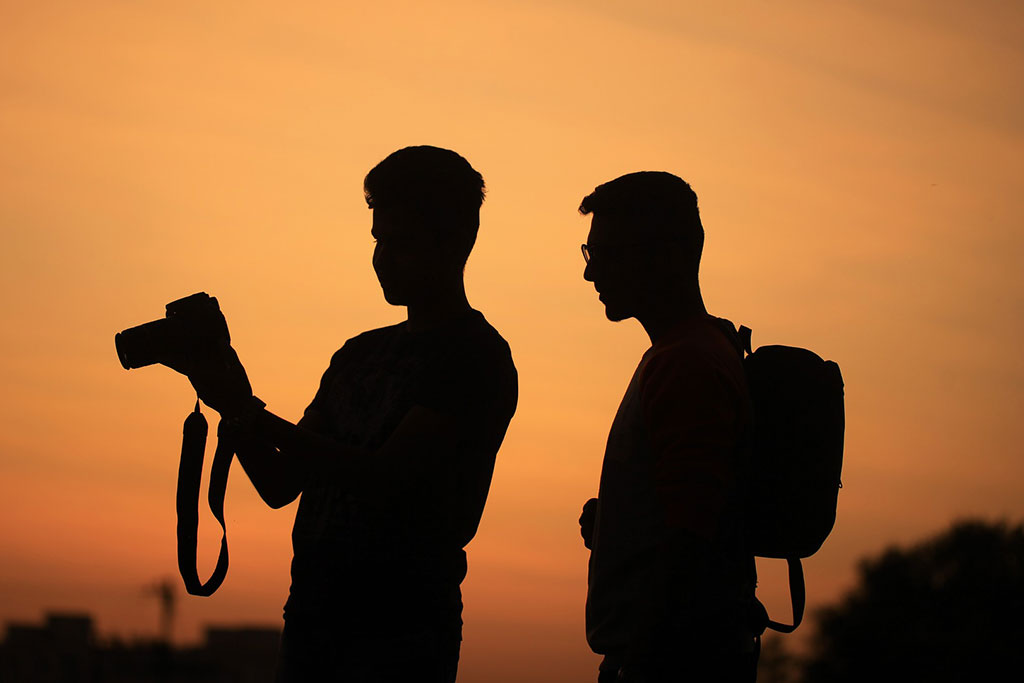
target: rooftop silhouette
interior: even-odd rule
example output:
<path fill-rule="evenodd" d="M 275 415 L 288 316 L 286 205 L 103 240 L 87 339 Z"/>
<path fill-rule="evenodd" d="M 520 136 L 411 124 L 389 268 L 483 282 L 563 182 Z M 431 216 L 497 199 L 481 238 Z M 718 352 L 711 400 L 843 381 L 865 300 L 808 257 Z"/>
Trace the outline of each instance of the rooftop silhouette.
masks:
<path fill-rule="evenodd" d="M 49 612 L 41 623 L 7 622 L 0 648 L 0 681 L 7 683 L 260 683 L 273 681 L 281 631 L 274 627 L 254 625 L 233 626 L 207 625 L 200 645 L 177 648 L 162 639 L 125 642 L 115 638 L 101 638 L 96 632 L 93 616 L 81 613 Z"/>

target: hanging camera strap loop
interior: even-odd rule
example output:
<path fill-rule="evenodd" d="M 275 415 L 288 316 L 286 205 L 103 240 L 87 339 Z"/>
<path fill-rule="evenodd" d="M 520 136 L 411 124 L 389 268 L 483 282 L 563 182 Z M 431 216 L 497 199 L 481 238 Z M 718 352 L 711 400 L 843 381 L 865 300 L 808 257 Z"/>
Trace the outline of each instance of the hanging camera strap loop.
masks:
<path fill-rule="evenodd" d="M 228 551 L 224 513 L 224 501 L 229 470 L 234 454 L 233 442 L 224 436 L 218 427 L 218 441 L 211 470 L 208 495 L 208 503 L 211 511 L 222 528 L 222 538 L 217 564 L 210 578 L 204 583 L 200 581 L 197 569 L 198 515 L 200 488 L 208 429 L 206 418 L 200 411 L 200 404 L 197 399 L 194 411 L 188 415 L 184 423 L 181 456 L 178 475 L 176 500 L 177 522 L 177 551 L 179 571 L 188 593 L 199 596 L 210 596 L 217 590 L 225 578 L 228 567 Z"/>

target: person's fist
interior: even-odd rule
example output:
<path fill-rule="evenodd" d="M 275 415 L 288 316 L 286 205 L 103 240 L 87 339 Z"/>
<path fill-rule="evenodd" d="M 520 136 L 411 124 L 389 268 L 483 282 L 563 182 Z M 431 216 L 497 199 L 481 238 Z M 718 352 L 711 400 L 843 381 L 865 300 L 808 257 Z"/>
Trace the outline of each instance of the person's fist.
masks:
<path fill-rule="evenodd" d="M 582 509 L 582 513 L 579 519 L 580 529 L 584 544 L 587 549 L 592 549 L 592 545 L 598 500 L 595 498 L 590 498 L 584 505 Z"/>
<path fill-rule="evenodd" d="M 204 348 L 194 353 L 170 361 L 165 364 L 188 377 L 201 401 L 223 415 L 241 412 L 249 405 L 253 392 L 245 370 L 233 348 L 228 344 Z"/>

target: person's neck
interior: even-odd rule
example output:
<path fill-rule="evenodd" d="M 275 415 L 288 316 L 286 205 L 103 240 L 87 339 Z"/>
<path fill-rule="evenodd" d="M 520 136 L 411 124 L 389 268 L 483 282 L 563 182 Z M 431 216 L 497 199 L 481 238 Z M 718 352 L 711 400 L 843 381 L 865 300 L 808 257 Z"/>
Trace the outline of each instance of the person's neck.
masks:
<path fill-rule="evenodd" d="M 435 290 L 430 292 L 420 300 L 409 304 L 407 308 L 407 326 L 410 331 L 421 331 L 431 329 L 463 314 L 471 309 L 465 291 L 464 284 L 460 279 L 458 283 L 454 283 L 448 287 Z"/>
<path fill-rule="evenodd" d="M 644 313 L 636 316 L 648 335 L 653 346 L 685 320 L 708 314 L 698 285 L 693 288 L 677 292 L 673 295 L 665 296 L 652 303 Z"/>

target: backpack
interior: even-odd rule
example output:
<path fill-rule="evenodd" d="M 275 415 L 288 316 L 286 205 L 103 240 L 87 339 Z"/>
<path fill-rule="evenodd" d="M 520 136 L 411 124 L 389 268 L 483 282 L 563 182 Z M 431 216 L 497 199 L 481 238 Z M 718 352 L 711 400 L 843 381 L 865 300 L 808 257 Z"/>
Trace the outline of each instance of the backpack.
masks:
<path fill-rule="evenodd" d="M 767 619 L 766 627 L 789 634 L 801 624 L 806 598 L 801 559 L 814 555 L 834 527 L 842 464 L 845 422 L 843 381 L 838 365 L 802 348 L 783 346 L 763 346 L 752 352 L 750 328 L 739 327 L 738 338 L 753 408 L 754 421 L 750 469 L 746 499 L 746 541 L 750 552 L 757 557 L 785 559 L 788 565 L 794 624 L 786 624 Z"/>

